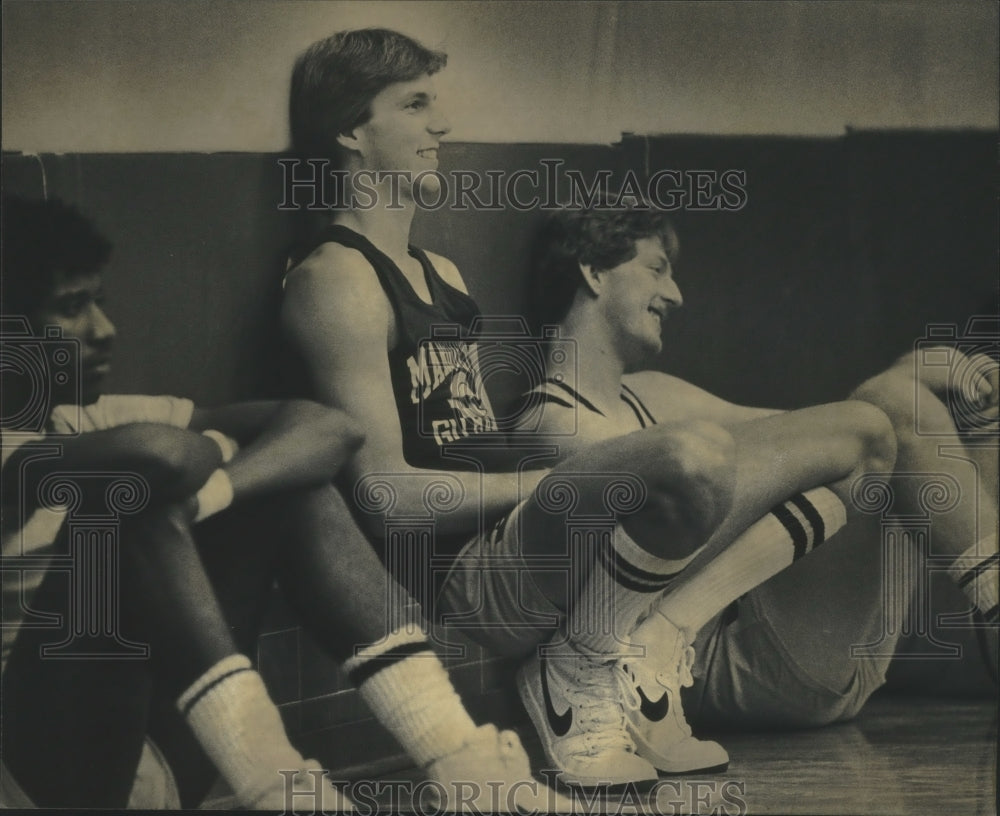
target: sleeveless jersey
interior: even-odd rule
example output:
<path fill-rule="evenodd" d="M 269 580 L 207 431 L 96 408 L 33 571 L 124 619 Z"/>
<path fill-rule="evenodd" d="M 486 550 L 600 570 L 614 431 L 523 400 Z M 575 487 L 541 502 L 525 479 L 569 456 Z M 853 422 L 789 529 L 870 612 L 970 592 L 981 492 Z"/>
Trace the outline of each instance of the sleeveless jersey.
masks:
<path fill-rule="evenodd" d="M 550 402 L 569 408 L 573 407 L 571 400 L 591 411 L 604 417 L 603 412 L 581 394 L 563 381 L 548 377 L 541 385 L 532 392 L 543 402 Z M 622 382 L 620 396 L 621 400 L 627 404 L 635 414 L 641 428 L 657 424 L 655 419 L 636 394 Z"/>
<path fill-rule="evenodd" d="M 413 467 L 456 471 L 470 468 L 468 461 L 442 456 L 442 446 L 477 435 L 496 431 L 497 427 L 475 356 L 475 341 L 470 335 L 471 325 L 480 313 L 474 299 L 442 280 L 425 253 L 417 247 L 409 246 L 410 255 L 420 262 L 431 297 L 430 304 L 422 300 L 396 264 L 363 236 L 341 225 L 330 225 L 320 232 L 298 259 L 303 258 L 323 243 L 334 242 L 359 251 L 372 266 L 392 307 L 396 322 L 397 336 L 395 346 L 389 350 L 389 364 L 393 391 L 402 434 L 404 459 Z"/>

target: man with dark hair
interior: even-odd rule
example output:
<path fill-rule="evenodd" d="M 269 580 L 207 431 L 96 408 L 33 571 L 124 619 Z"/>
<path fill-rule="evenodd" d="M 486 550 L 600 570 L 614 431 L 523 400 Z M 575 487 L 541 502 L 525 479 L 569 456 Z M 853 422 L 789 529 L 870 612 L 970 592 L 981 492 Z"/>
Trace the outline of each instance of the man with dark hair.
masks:
<path fill-rule="evenodd" d="M 315 43 L 298 58 L 293 71 L 289 107 L 291 136 L 296 151 L 305 158 L 336 158 L 337 137 L 369 121 L 372 115 L 371 103 L 376 96 L 391 85 L 434 75 L 447 65 L 447 55 L 428 49 L 412 39 L 392 30 L 372 28 L 360 30 L 340 32 Z"/>
<path fill-rule="evenodd" d="M 15 271 L 0 278 L 5 314 L 34 314 L 52 291 L 57 273 L 72 269 L 78 278 L 98 274 L 109 260 L 112 248 L 110 243 L 84 218 L 73 208 L 59 201 L 37 202 L 12 197 L 7 199 L 4 214 L 4 264 Z"/>
<path fill-rule="evenodd" d="M 213 778 L 204 757 L 223 775 L 241 807 L 284 810 L 291 790 L 317 793 L 316 803 L 336 810 L 349 804 L 289 742 L 279 713 L 245 653 L 256 635 L 227 613 L 223 597 L 249 593 L 258 608 L 270 596 L 276 541 L 259 539 L 231 523 L 246 512 L 248 498 L 258 505 L 272 495 L 328 484 L 363 439 L 355 424 L 342 413 L 305 401 L 241 403 L 207 410 L 175 396 L 102 395 L 116 332 L 103 309 L 103 270 L 112 246 L 79 211 L 58 201 L 32 201 L 11 197 L 3 201 L 3 285 L 5 326 L 29 330 L 4 334 L 3 431 L 3 798 L 7 805 L 54 807 L 192 807 L 201 800 Z M 119 535 L 88 558 L 74 561 L 67 577 L 65 559 L 95 544 L 74 539 L 65 520 L 72 511 L 104 519 L 120 498 Z M 87 654 L 48 655 L 65 628 L 80 627 L 98 640 Z M 193 776 L 173 773 L 160 748 L 182 760 L 201 757 Z M 315 548 L 333 548 L 331 535 L 354 530 L 346 510 Z M 87 613 L 103 615 L 97 629 L 74 617 Z M 38 615 L 57 616 L 63 627 L 39 626 Z M 65 486 L 56 498 L 45 498 L 52 479 Z M 77 351 L 79 380 L 72 374 L 70 345 Z M 127 489 L 120 495 L 109 486 L 118 478 Z M 38 424 L 32 421 L 38 404 L 46 406 Z M 157 729 L 159 749 L 148 736 Z M 54 342 L 61 348 L 45 357 Z"/>
<path fill-rule="evenodd" d="M 663 421 L 709 420 L 727 429 L 735 437 L 735 487 L 731 507 L 700 553 L 667 589 L 652 596 L 646 616 L 628 634 L 632 645 L 645 647 L 645 658 L 622 658 L 620 666 L 628 680 L 623 695 L 642 704 L 627 706 L 628 730 L 640 753 L 662 769 L 689 732 L 681 712 L 680 688 L 693 686 L 697 720 L 725 725 L 802 727 L 851 718 L 884 681 L 889 657 L 850 659 L 852 645 L 880 642 L 890 652 L 900 630 L 883 632 L 883 610 L 896 619 L 908 609 L 918 575 L 894 575 L 899 591 L 886 598 L 877 518 L 860 514 L 852 497 L 865 486 L 864 473 L 896 474 L 890 485 L 897 512 L 919 511 L 922 492 L 942 474 L 954 484 L 955 511 L 935 518 L 935 551 L 955 557 L 951 574 L 973 605 L 984 654 L 995 667 L 997 650 L 997 510 L 995 497 L 984 491 L 972 461 L 984 466 L 990 458 L 940 456 L 939 444 L 960 452 L 964 446 L 941 396 L 958 386 L 995 432 L 999 391 L 997 362 L 984 355 L 963 360 L 966 376 L 951 381 L 910 354 L 857 388 L 851 397 L 879 407 L 891 421 L 899 452 L 890 444 L 862 467 L 851 467 L 849 451 L 830 431 L 861 404 L 849 402 L 789 412 L 735 406 L 677 378 L 642 368 L 662 348 L 662 320 L 683 301 L 672 273 L 679 243 L 664 213 L 639 206 L 621 209 L 595 207 L 560 211 L 549 220 L 539 236 L 532 284 L 540 320 L 575 341 L 578 360 L 550 358 L 536 413 L 524 421 L 560 445 L 562 456 L 572 457 L 592 447 L 642 437 Z M 552 693 L 553 679 L 534 657 L 520 676 L 520 691 L 552 760 L 558 764 L 564 740 L 547 712 L 551 699 L 572 704 L 573 691 Z M 676 721 L 671 728 L 649 715 L 649 702 L 665 694 Z M 533 611 L 559 613 L 536 584 L 521 601 Z M 499 572 L 483 595 L 498 598 L 504 578 Z M 914 412 L 919 404 L 921 428 L 933 428 L 934 437 L 917 435 Z M 496 552 L 519 558 L 514 543 L 501 543 Z M 461 593 L 451 593 L 455 608 L 471 607 Z M 811 552 L 850 520 L 832 543 Z M 490 621 L 495 613 L 483 611 L 479 618 Z M 989 480 L 995 484 L 995 452 Z"/>
<path fill-rule="evenodd" d="M 623 696 L 630 688 L 617 660 L 627 634 L 655 596 L 694 558 L 729 511 L 733 477 L 731 435 L 715 424 L 694 420 L 582 448 L 551 471 L 524 469 L 513 451 L 506 472 L 481 472 L 474 443 L 481 440 L 494 454 L 497 424 L 485 390 L 472 325 L 479 311 L 455 265 L 446 259 L 408 244 L 416 202 L 413 184 L 437 167 L 437 145 L 450 128 L 438 105 L 431 70 L 373 91 L 360 118 L 355 97 L 332 80 L 322 108 L 293 98 L 290 110 L 314 121 L 294 124 L 297 151 L 335 157 L 349 184 L 375 179 L 373 206 L 336 209 L 329 222 L 297 256 L 285 278 L 284 326 L 306 365 L 314 395 L 365 423 L 366 440 L 348 471 L 362 485 L 376 473 L 393 487 L 394 511 L 405 518 L 429 515 L 423 496 L 434 479 L 454 485 L 455 505 L 435 519 L 435 553 L 457 558 L 445 602 L 461 612 L 488 617 L 482 638 L 497 652 L 521 653 L 537 644 L 537 618 L 523 608 L 517 574 L 496 567 L 520 558 L 565 558 L 567 522 L 594 515 L 610 520 L 615 535 L 571 543 L 572 589 L 565 574 L 539 572 L 531 577 L 553 601 L 571 634 L 530 666 L 535 707 L 551 714 L 549 687 L 560 693 L 559 745 L 545 745 L 562 781 L 583 787 L 654 780 L 658 769 L 679 772 L 724 766 L 728 757 L 718 744 L 694 740 L 673 717 L 669 755 L 640 755 L 627 731 Z M 809 459 L 802 467 L 818 485 L 885 461 L 889 424 L 878 410 L 857 402 L 840 412 L 816 408 L 813 422 L 827 425 L 824 441 L 792 438 L 790 455 Z M 349 31 L 309 50 L 296 69 L 296 77 L 326 77 L 347 58 L 361 66 L 385 64 L 394 38 Z M 384 536 L 383 514 L 359 511 L 372 538 Z M 360 686 L 364 696 L 392 678 L 375 676 Z M 376 586 L 385 576 L 365 573 L 364 585 Z M 319 145 L 306 135 L 323 132 L 330 141 Z M 471 729 L 452 727 L 456 742 Z M 305 81 L 293 83 L 293 94 L 304 92 Z M 616 627 L 599 625 L 611 614 Z M 327 121 L 342 130 L 322 130 Z M 545 666 L 554 667 L 550 684 Z"/>
<path fill-rule="evenodd" d="M 440 257 L 408 246 L 413 176 L 436 167 L 438 142 L 449 126 L 436 108 L 433 76 L 445 63 L 445 57 L 392 30 L 370 29 L 337 33 L 311 46 L 296 62 L 291 85 L 290 113 L 294 152 L 305 158 L 331 159 L 349 174 L 344 199 L 350 202 L 357 173 L 365 170 L 376 200 L 370 218 L 344 207 L 292 260 L 286 279 L 283 323 L 306 366 L 313 394 L 324 403 L 344 408 L 377 439 L 363 465 L 348 472 L 355 499 L 367 492 L 362 477 L 378 473 L 378 491 L 387 485 L 395 512 L 410 518 L 430 515 L 424 497 L 430 480 L 413 480 L 411 467 L 391 444 L 403 447 L 392 389 L 409 389 L 410 374 L 404 351 L 423 334 L 411 335 L 411 324 L 393 318 L 389 297 L 409 320 L 440 323 L 468 322 L 471 303 L 452 264 Z M 399 582 L 413 576 L 387 573 L 370 543 L 353 541 L 340 547 L 344 634 L 350 678 L 368 704 L 431 779 L 442 782 L 449 791 L 462 780 L 473 785 L 446 806 L 490 811 L 518 809 L 565 809 L 569 804 L 532 779 L 528 758 L 515 733 L 473 723 L 430 644 L 419 605 Z M 301 502 L 296 513 L 302 524 L 322 530 L 328 509 L 322 501 Z M 355 503 L 370 539 L 381 542 L 385 536 L 384 515 Z M 461 397 L 461 416 L 472 424 L 488 416 L 476 392 Z M 396 171 L 403 207 L 388 212 L 389 181 L 377 178 L 381 170 Z M 481 494 L 467 473 L 460 501 L 466 514 Z M 424 453 L 438 445 L 414 429 L 406 444 Z M 410 612 L 404 620 L 384 606 L 389 596 Z M 389 344 L 400 348 L 391 354 L 395 373 L 389 375 Z M 506 476 L 505 496 L 512 494 L 514 479 Z M 412 554 L 399 553 L 400 559 L 411 564 Z M 436 530 L 447 532 L 447 523 L 439 521 Z"/>

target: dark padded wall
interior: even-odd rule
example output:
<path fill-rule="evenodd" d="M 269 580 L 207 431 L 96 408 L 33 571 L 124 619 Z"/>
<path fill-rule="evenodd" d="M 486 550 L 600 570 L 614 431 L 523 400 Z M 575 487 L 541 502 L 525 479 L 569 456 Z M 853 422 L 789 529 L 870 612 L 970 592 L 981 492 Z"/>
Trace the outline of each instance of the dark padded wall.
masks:
<path fill-rule="evenodd" d="M 668 323 L 661 366 L 735 401 L 789 407 L 842 397 L 853 384 L 902 352 L 931 323 L 963 323 L 969 315 L 997 310 L 996 134 L 991 132 L 854 133 L 839 139 L 794 139 L 770 137 L 627 137 L 617 146 L 448 144 L 442 152 L 442 171 L 543 169 L 540 160 L 558 157 L 590 179 L 597 170 L 651 172 L 661 168 L 746 170 L 747 203 L 739 212 L 676 212 L 682 245 L 678 276 L 687 303 Z M 177 393 L 207 404 L 271 392 L 277 346 L 274 324 L 285 254 L 293 234 L 292 216 L 277 209 L 283 197 L 282 174 L 274 154 L 90 154 L 41 156 L 48 193 L 79 203 L 117 244 L 108 277 L 110 313 L 118 325 L 121 343 L 110 388 L 124 392 Z M 417 214 L 414 241 L 455 260 L 486 314 L 519 312 L 530 232 L 539 215 L 508 207 L 499 212 L 443 209 Z M 43 191 L 40 159 L 28 156 L 4 156 L 4 190 L 38 196 Z"/>
<path fill-rule="evenodd" d="M 119 343 L 108 390 L 122 392 L 179 394 L 210 405 L 260 394 L 266 378 L 273 376 L 274 326 L 284 254 L 289 244 L 290 218 L 277 209 L 281 193 L 281 176 L 274 157 L 246 154 L 43 155 L 48 194 L 77 203 L 113 241 L 115 247 L 106 277 L 108 311 L 117 326 Z M 42 184 L 38 161 L 31 157 L 6 157 L 4 190 L 39 196 Z"/>
<path fill-rule="evenodd" d="M 667 324 L 662 367 L 744 404 L 791 407 L 844 397 L 850 387 L 903 353 L 932 323 L 964 324 L 974 314 L 997 312 L 998 280 L 996 178 L 997 146 L 996 133 L 939 132 L 851 133 L 841 139 L 658 137 L 624 144 L 638 156 L 648 150 L 648 168 L 746 170 L 747 204 L 737 212 L 677 211 L 675 218 L 682 241 L 677 276 L 687 303 Z"/>
<path fill-rule="evenodd" d="M 419 212 L 415 220 L 414 242 L 445 255 L 457 264 L 485 314 L 521 313 L 527 272 L 528 247 L 539 216 L 537 211 L 520 209 L 516 206 L 505 206 L 502 210 L 443 210 Z M 518 200 L 527 203 L 534 193 L 544 204 L 546 161 L 563 162 L 556 171 L 558 184 L 555 200 L 566 192 L 565 173 L 578 170 L 587 180 L 600 171 L 610 171 L 617 178 L 629 167 L 629 155 L 621 146 L 448 144 L 443 150 L 440 171 L 447 180 L 455 170 L 466 170 L 484 175 L 488 171 L 500 171 L 506 179 L 519 170 L 538 172 L 538 186 L 527 179 L 517 184 L 514 193 Z M 485 181 L 479 193 L 480 200 L 489 200 Z"/>

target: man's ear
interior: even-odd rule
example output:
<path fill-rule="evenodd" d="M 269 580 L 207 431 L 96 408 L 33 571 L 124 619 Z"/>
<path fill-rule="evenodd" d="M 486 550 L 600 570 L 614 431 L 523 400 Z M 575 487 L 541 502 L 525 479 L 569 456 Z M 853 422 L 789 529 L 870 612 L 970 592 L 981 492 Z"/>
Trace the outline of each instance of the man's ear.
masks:
<path fill-rule="evenodd" d="M 590 264 L 578 263 L 581 274 L 582 280 L 589 291 L 595 296 L 599 294 L 603 285 L 603 275 Z"/>
<path fill-rule="evenodd" d="M 336 138 L 338 144 L 343 148 L 352 152 L 361 152 L 362 148 L 362 139 L 357 135 L 355 130 L 338 134 Z"/>

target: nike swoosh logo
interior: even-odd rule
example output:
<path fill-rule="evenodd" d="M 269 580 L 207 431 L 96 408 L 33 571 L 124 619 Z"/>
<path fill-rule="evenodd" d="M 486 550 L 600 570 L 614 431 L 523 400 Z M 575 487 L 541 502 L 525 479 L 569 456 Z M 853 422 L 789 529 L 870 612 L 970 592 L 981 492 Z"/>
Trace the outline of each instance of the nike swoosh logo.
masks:
<path fill-rule="evenodd" d="M 664 719 L 668 712 L 669 708 L 669 702 L 667 693 L 665 691 L 658 700 L 654 702 L 649 700 L 642 689 L 639 687 L 638 692 L 641 700 L 640 711 L 648 720 L 655 722 Z"/>
<path fill-rule="evenodd" d="M 572 722 L 572 708 L 570 707 L 561 715 L 556 712 L 551 697 L 547 677 L 547 665 L 545 656 L 540 656 L 540 669 L 542 693 L 548 722 L 553 733 L 558 737 L 565 736 L 571 728 Z"/>

